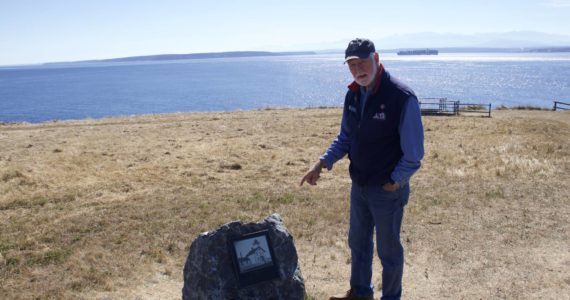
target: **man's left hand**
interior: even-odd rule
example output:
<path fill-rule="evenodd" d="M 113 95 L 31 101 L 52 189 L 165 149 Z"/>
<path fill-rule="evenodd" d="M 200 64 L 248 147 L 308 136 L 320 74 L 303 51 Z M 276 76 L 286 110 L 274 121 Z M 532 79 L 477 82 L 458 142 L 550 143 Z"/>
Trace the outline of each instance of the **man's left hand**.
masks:
<path fill-rule="evenodd" d="M 400 187 L 399 183 L 398 182 L 392 183 L 388 182 L 383 185 L 383 189 L 386 191 L 391 192 L 393 192 L 399 189 Z"/>

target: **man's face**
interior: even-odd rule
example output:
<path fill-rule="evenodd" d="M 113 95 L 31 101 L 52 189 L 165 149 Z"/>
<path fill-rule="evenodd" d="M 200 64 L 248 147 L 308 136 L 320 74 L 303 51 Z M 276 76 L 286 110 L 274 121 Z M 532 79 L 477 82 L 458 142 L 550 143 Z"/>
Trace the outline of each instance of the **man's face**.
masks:
<path fill-rule="evenodd" d="M 375 77 L 377 70 L 377 64 L 375 54 L 370 57 L 361 59 L 362 58 L 358 58 L 352 59 L 347 62 L 350 71 L 354 79 L 359 85 L 363 86 L 367 86 L 371 84 Z"/>

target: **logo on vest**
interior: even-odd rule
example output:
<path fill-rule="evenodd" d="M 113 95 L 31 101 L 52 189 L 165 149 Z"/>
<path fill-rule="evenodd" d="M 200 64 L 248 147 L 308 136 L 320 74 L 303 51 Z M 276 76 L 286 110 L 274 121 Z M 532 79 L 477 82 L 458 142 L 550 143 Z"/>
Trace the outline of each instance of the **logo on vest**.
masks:
<path fill-rule="evenodd" d="M 383 121 L 386 120 L 386 116 L 384 112 L 378 112 L 371 118 L 375 120 L 379 120 Z"/>

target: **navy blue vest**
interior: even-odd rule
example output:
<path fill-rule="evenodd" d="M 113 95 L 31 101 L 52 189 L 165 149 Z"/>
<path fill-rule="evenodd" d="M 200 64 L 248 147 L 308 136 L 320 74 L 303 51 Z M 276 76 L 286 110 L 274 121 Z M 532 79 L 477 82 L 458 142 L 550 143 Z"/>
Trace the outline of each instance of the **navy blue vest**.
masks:
<path fill-rule="evenodd" d="M 402 110 L 408 98 L 415 95 L 413 91 L 403 83 L 392 77 L 385 71 L 380 75 L 379 90 L 374 94 L 370 95 L 365 104 L 364 111 L 361 119 L 360 106 L 360 91 L 349 90 L 345 96 L 344 113 L 349 131 L 350 147 L 349 154 L 350 164 L 349 168 L 351 179 L 359 185 L 381 185 L 391 181 L 390 175 L 403 155 L 400 144 L 399 126 Z"/>

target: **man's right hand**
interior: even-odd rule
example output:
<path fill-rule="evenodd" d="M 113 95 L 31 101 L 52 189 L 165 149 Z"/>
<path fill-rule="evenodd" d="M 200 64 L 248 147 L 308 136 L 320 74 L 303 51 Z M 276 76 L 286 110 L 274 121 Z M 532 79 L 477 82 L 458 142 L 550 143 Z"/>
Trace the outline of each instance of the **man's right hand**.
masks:
<path fill-rule="evenodd" d="M 324 166 L 323 160 L 319 160 L 313 167 L 312 169 L 311 169 L 304 175 L 300 184 L 301 187 L 305 181 L 311 185 L 316 185 L 317 181 L 319 180 L 321 171 Z"/>

